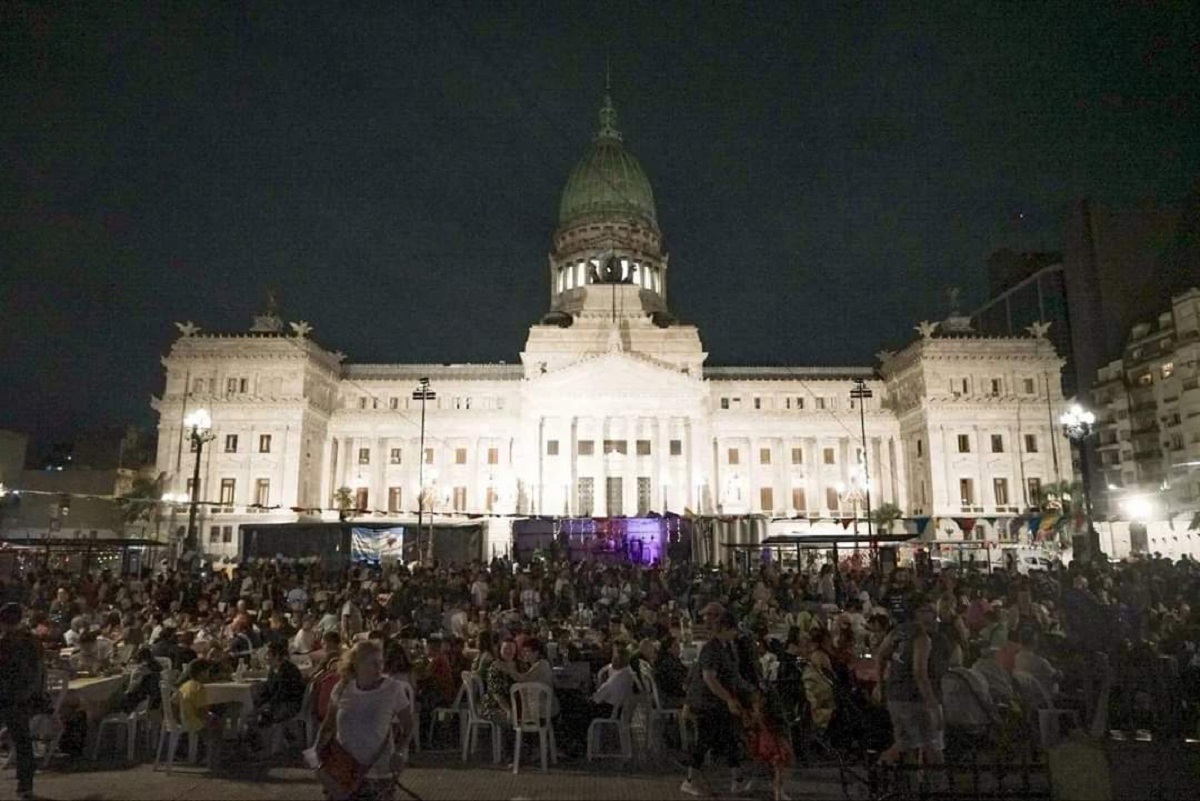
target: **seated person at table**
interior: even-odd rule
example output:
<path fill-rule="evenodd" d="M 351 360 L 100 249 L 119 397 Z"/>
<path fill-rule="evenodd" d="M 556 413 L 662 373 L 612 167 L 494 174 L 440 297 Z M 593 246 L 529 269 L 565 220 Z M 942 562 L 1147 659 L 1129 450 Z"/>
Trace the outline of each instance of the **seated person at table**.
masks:
<path fill-rule="evenodd" d="M 263 633 L 262 638 L 264 645 L 277 641 L 287 645 L 295 632 L 291 628 L 284 616 L 282 610 L 274 610 L 271 614 L 267 630 Z"/>
<path fill-rule="evenodd" d="M 636 651 L 629 655 L 628 661 L 634 676 L 640 678 L 643 672 L 647 670 L 653 673 L 653 667 L 657 660 L 657 642 L 651 639 L 642 639 L 639 644 Z"/>
<path fill-rule="evenodd" d="M 299 669 L 288 657 L 286 642 L 274 641 L 267 645 L 268 676 L 261 694 L 257 699 L 249 725 L 251 742 L 255 742 L 259 730 L 294 718 L 300 711 L 306 688 L 306 683 Z"/>
<path fill-rule="evenodd" d="M 418 694 L 420 698 L 420 707 L 431 710 L 437 707 L 448 706 L 453 702 L 458 682 L 447 652 L 446 644 L 438 637 L 428 639 L 427 646 L 428 667 L 424 676 L 418 683 Z"/>
<path fill-rule="evenodd" d="M 505 669 L 509 676 L 516 682 L 533 682 L 545 684 L 551 691 L 551 717 L 557 717 L 560 709 L 558 699 L 554 689 L 555 685 L 553 670 L 546 657 L 544 647 L 540 641 L 535 638 L 530 638 L 525 643 L 521 656 L 523 663 L 529 667 L 524 673 L 520 673 L 514 668 Z"/>
<path fill-rule="evenodd" d="M 316 626 L 316 618 L 311 615 L 306 615 L 301 623 L 301 627 L 292 638 L 290 645 L 290 652 L 294 654 L 308 654 L 316 650 L 320 643 L 320 634 Z"/>
<path fill-rule="evenodd" d="M 686 684 L 688 669 L 681 660 L 681 641 L 677 638 L 672 637 L 663 641 L 654 665 L 654 678 L 658 688 L 661 702 L 665 709 L 677 708 L 681 706 L 686 695 Z"/>
<path fill-rule="evenodd" d="M 615 644 L 612 649 L 612 659 L 608 676 L 592 695 L 593 717 L 608 717 L 614 709 L 626 703 L 635 693 L 635 677 L 624 648 Z"/>
<path fill-rule="evenodd" d="M 81 636 L 87 629 L 85 618 L 77 616 L 72 619 L 70 623 L 70 627 L 63 633 L 63 640 L 67 648 L 78 647 Z"/>
<path fill-rule="evenodd" d="M 516 671 L 516 661 L 517 652 L 516 643 L 512 640 L 505 640 L 500 646 L 497 657 L 491 661 L 486 671 L 482 676 L 484 687 L 483 697 L 479 699 L 482 715 L 489 720 L 504 725 L 511 721 L 510 688 L 514 682 L 512 676 Z"/>
<path fill-rule="evenodd" d="M 184 654 L 177 640 L 176 630 L 170 627 L 162 629 L 159 638 L 150 646 L 154 657 L 166 658 L 170 660 L 174 669 L 181 669 L 184 663 Z"/>
<path fill-rule="evenodd" d="M 211 680 L 210 664 L 198 659 L 192 666 L 191 678 L 179 688 L 179 703 L 180 721 L 185 730 L 202 732 L 211 762 L 227 716 L 241 709 L 241 704 L 236 702 L 210 705 L 205 684 Z"/>
<path fill-rule="evenodd" d="M 137 653 L 133 662 L 133 668 L 127 692 L 118 698 L 117 707 L 121 712 L 128 714 L 134 712 L 144 701 L 148 701 L 148 709 L 160 709 L 162 696 L 161 690 L 162 668 L 148 647 L 141 647 Z"/>
<path fill-rule="evenodd" d="M 111 653 L 106 654 L 101 651 L 97 632 L 90 630 L 82 633 L 79 638 L 79 650 L 69 658 L 72 669 L 78 672 L 96 674 L 102 673 L 109 668 Z"/>
<path fill-rule="evenodd" d="M 252 625 L 247 615 L 238 615 L 235 619 L 232 626 L 232 636 L 230 644 L 230 655 L 236 663 L 245 660 L 248 664 L 256 647 L 253 636 Z"/>

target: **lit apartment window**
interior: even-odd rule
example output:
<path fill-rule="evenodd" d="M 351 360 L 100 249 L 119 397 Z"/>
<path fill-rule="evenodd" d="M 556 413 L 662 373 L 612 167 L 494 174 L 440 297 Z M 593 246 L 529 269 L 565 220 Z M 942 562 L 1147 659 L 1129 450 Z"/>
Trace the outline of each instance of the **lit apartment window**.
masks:
<path fill-rule="evenodd" d="M 466 509 L 466 504 L 467 490 L 465 486 L 457 486 L 453 488 L 453 510 L 456 512 L 464 512 Z"/>
<path fill-rule="evenodd" d="M 959 480 L 960 489 L 961 505 L 965 507 L 970 507 L 975 505 L 975 501 L 973 480 L 968 478 L 964 478 Z"/>
<path fill-rule="evenodd" d="M 993 488 L 996 506 L 1009 506 L 1008 483 L 1008 478 L 995 478 L 993 481 Z"/>
<path fill-rule="evenodd" d="M 767 465 L 771 464 L 771 448 L 760 448 L 760 464 Z"/>
<path fill-rule="evenodd" d="M 578 479 L 577 492 L 577 503 L 576 514 L 585 517 L 591 516 L 594 511 L 594 479 L 590 477 L 583 477 Z"/>
<path fill-rule="evenodd" d="M 791 464 L 795 465 L 799 465 L 803 463 L 803 449 L 799 447 L 793 447 L 791 450 Z"/>
<path fill-rule="evenodd" d="M 456 448 L 455 453 L 455 464 L 460 465 L 465 465 L 467 462 L 467 448 Z"/>
<path fill-rule="evenodd" d="M 559 444 L 557 440 L 546 440 L 546 456 L 557 456 L 559 452 Z"/>
<path fill-rule="evenodd" d="M 636 445 L 636 451 L 638 456 L 651 456 L 651 440 L 637 440 Z"/>
<path fill-rule="evenodd" d="M 238 450 L 238 435 L 234 434 L 230 434 L 225 436 L 224 445 L 224 451 L 227 453 L 236 453 Z"/>
<path fill-rule="evenodd" d="M 604 454 L 619 454 L 623 455 L 627 454 L 627 440 L 604 440 L 603 444 Z"/>
<path fill-rule="evenodd" d="M 682 456 L 682 440 L 674 439 L 669 441 L 669 456 Z"/>
<path fill-rule="evenodd" d="M 424 460 L 425 464 L 434 464 L 434 448 L 426 448 L 424 452 Z"/>
<path fill-rule="evenodd" d="M 271 453 L 272 435 L 268 434 L 261 434 L 259 437 L 259 453 Z"/>
<path fill-rule="evenodd" d="M 1041 500 L 1042 492 L 1042 486 L 1041 479 L 1037 477 L 1032 477 L 1027 479 L 1027 488 L 1030 503 L 1037 503 Z"/>
<path fill-rule="evenodd" d="M 220 492 L 219 501 L 222 506 L 232 506 L 235 502 L 235 494 L 236 480 L 232 478 L 222 478 L 220 485 Z"/>
<path fill-rule="evenodd" d="M 1025 451 L 1028 453 L 1038 453 L 1038 440 L 1036 435 L 1032 434 L 1024 434 L 1024 441 Z"/>
<path fill-rule="evenodd" d="M 991 453 L 1004 453 L 1004 445 L 1003 436 L 999 434 L 992 434 L 990 438 L 991 442 Z"/>
<path fill-rule="evenodd" d="M 398 465 L 402 464 L 402 449 L 397 447 L 398 448 L 391 448 L 389 459 L 391 465 Z"/>
<path fill-rule="evenodd" d="M 803 511 L 807 510 L 806 496 L 805 489 L 797 487 L 792 489 L 792 508 L 798 511 Z"/>
<path fill-rule="evenodd" d="M 728 464 L 733 465 L 738 465 L 740 462 L 740 456 L 738 448 L 728 448 Z"/>
<path fill-rule="evenodd" d="M 836 488 L 828 487 L 830 488 L 826 488 L 826 508 L 830 510 L 838 510 L 840 505 L 839 498 Z"/>
<path fill-rule="evenodd" d="M 835 448 L 823 448 L 823 463 L 826 465 L 832 465 L 836 464 Z"/>
<path fill-rule="evenodd" d="M 266 507 L 270 505 L 270 480 L 264 478 L 256 480 L 255 489 L 255 498 L 254 503 L 261 507 Z"/>
<path fill-rule="evenodd" d="M 958 453 L 970 453 L 971 451 L 969 435 L 963 434 L 958 434 L 957 439 Z"/>
<path fill-rule="evenodd" d="M 594 441 L 590 440 L 581 440 L 577 442 L 577 454 L 580 456 L 590 456 L 594 455 Z"/>
<path fill-rule="evenodd" d="M 492 465 L 497 465 L 499 462 L 499 449 L 495 447 L 491 447 L 487 449 L 487 464 Z"/>
<path fill-rule="evenodd" d="M 397 513 L 401 511 L 402 505 L 402 487 L 389 487 L 388 492 L 388 509 L 389 513 Z"/>
<path fill-rule="evenodd" d="M 765 512 L 769 512 L 774 509 L 773 494 L 773 488 L 769 487 L 762 487 L 760 490 L 760 509 Z"/>
<path fill-rule="evenodd" d="M 366 465 L 370 464 L 370 448 L 360 448 L 358 451 L 358 464 L 362 465 Z"/>

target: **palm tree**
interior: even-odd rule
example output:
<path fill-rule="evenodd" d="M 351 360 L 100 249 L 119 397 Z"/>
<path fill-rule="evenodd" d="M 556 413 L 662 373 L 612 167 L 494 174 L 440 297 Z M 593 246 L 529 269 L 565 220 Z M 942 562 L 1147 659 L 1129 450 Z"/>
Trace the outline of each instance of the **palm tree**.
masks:
<path fill-rule="evenodd" d="M 879 533 L 891 534 L 892 523 L 902 517 L 902 511 L 897 505 L 890 503 L 885 503 L 876 508 L 872 513 L 871 518 Z"/>
<path fill-rule="evenodd" d="M 144 532 L 145 524 L 158 522 L 161 511 L 161 483 L 163 473 L 158 478 L 153 480 L 145 477 L 139 477 L 134 479 L 129 489 L 114 502 L 120 513 L 123 528 L 141 524 Z"/>
<path fill-rule="evenodd" d="M 353 490 L 347 486 L 343 486 L 336 490 L 334 496 L 334 501 L 338 511 L 340 521 L 345 521 L 351 514 L 354 508 L 355 500 L 355 495 Z"/>
<path fill-rule="evenodd" d="M 1200 530 L 1200 511 L 1195 512 L 1191 521 L 1189 525 L 1189 530 Z"/>

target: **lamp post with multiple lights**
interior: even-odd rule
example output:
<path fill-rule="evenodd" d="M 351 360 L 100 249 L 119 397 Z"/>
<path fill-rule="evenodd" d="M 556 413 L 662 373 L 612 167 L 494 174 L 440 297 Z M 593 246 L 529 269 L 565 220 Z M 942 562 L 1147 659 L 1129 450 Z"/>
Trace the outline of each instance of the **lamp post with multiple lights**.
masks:
<path fill-rule="evenodd" d="M 860 428 L 862 444 L 862 458 L 863 482 L 865 493 L 865 506 L 869 544 L 872 557 L 876 555 L 876 544 L 873 531 L 868 454 L 868 447 L 865 429 L 865 400 L 873 396 L 873 391 L 867 388 L 865 380 L 861 377 L 854 380 L 855 385 L 850 392 L 851 399 L 856 400 L 860 413 Z M 855 518 L 855 527 L 857 536 L 857 508 Z"/>
<path fill-rule="evenodd" d="M 1093 524 L 1093 514 L 1090 487 L 1091 477 L 1087 443 L 1095 431 L 1095 414 L 1075 403 L 1059 417 L 1064 433 L 1077 449 L 1079 453 L 1086 526 L 1086 539 L 1087 561 L 1098 562 L 1102 555 L 1099 540 L 1099 535 Z"/>
<path fill-rule="evenodd" d="M 203 446 L 214 439 L 211 416 L 206 409 L 197 409 L 187 416 L 184 421 L 185 428 L 189 430 L 189 437 L 195 457 L 189 506 L 188 524 L 184 544 L 184 551 L 194 554 L 198 547 L 198 536 L 196 522 L 198 508 L 200 501 L 200 471 Z"/>
<path fill-rule="evenodd" d="M 419 386 L 412 394 L 413 399 L 421 401 L 420 431 L 418 491 L 418 523 L 417 528 L 418 556 L 423 562 L 426 558 L 425 551 L 421 546 L 422 530 L 424 515 L 426 489 L 424 480 L 425 450 L 424 444 L 425 437 L 426 405 L 427 401 L 436 399 L 436 393 L 430 389 L 430 382 L 428 377 L 421 377 L 418 382 Z M 432 524 L 431 522 L 428 547 L 428 560 L 432 561 L 433 546 L 432 541 Z"/>

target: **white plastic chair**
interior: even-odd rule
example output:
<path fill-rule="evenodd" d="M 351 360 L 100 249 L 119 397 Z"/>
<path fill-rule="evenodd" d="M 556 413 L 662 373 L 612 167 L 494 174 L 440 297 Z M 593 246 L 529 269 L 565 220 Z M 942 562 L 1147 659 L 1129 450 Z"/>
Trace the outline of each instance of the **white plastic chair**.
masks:
<path fill-rule="evenodd" d="M 466 694 L 466 718 L 462 732 L 462 761 L 467 762 L 469 753 L 473 755 L 477 745 L 477 732 L 481 727 L 489 732 L 493 750 L 493 764 L 501 762 L 501 743 L 502 729 L 499 724 L 482 716 L 480 709 L 480 698 L 484 690 L 480 676 L 470 671 L 461 672 L 462 684 Z"/>
<path fill-rule="evenodd" d="M 196 762 L 198 755 L 201 731 L 197 729 L 187 729 L 181 721 L 178 708 L 180 696 L 178 690 L 168 683 L 164 681 L 160 686 L 162 697 L 162 720 L 153 769 L 157 770 L 162 758 L 164 746 L 166 747 L 166 772 L 171 772 L 181 735 L 188 734 L 189 762 Z"/>
<path fill-rule="evenodd" d="M 463 725 L 463 708 L 465 697 L 465 685 L 461 684 L 450 707 L 437 707 L 433 710 L 426 739 L 426 745 L 432 747 L 434 740 L 435 729 L 437 724 L 457 720 L 459 725 L 459 740 L 461 741 Z"/>
<path fill-rule="evenodd" d="M 97 762 L 106 728 L 124 728 L 127 742 L 127 760 L 132 763 L 135 759 L 137 738 L 139 727 L 144 723 L 148 731 L 150 726 L 149 709 L 149 699 L 141 702 L 135 710 L 129 713 L 119 712 L 110 713 L 101 719 L 98 726 L 92 759 Z"/>
<path fill-rule="evenodd" d="M 411 744 L 419 754 L 420 750 L 419 728 L 420 724 L 419 712 L 416 705 L 414 688 L 409 682 L 401 680 L 399 683 L 408 708 L 412 717 L 412 725 L 410 729 L 409 742 L 401 744 L 401 751 L 406 754 Z"/>
<path fill-rule="evenodd" d="M 548 685 L 538 682 L 517 682 L 510 687 L 510 697 L 514 718 L 514 730 L 516 737 L 514 747 L 513 774 L 518 773 L 524 733 L 537 733 L 539 737 L 539 751 L 542 771 L 548 770 L 548 759 L 556 765 L 558 761 L 554 730 L 551 718 L 553 699 L 552 690 Z"/>
<path fill-rule="evenodd" d="M 46 672 L 46 692 L 51 700 L 52 712 L 34 715 L 29 723 L 35 750 L 40 742 L 44 746 L 43 769 L 47 768 L 53 757 L 58 754 L 58 749 L 64 729 L 60 716 L 60 711 L 69 690 L 69 674 L 64 671 L 50 670 Z M 9 759 L 15 757 L 10 751 Z"/>
<path fill-rule="evenodd" d="M 669 723 L 678 727 L 680 735 L 680 743 L 686 748 L 687 736 L 686 726 L 682 718 L 680 709 L 668 709 L 663 706 L 657 684 L 651 670 L 642 670 L 641 682 L 650 698 L 651 704 L 648 714 L 647 725 L 647 737 L 649 749 L 654 752 L 661 752 L 663 743 L 662 739 L 665 732 L 665 726 Z"/>
<path fill-rule="evenodd" d="M 614 707 L 610 717 L 593 719 L 588 728 L 586 758 L 589 762 L 599 758 L 618 758 L 626 760 L 632 760 L 632 741 L 631 722 L 634 709 L 634 699 L 630 696 Z M 608 728 L 614 728 L 618 735 L 619 751 L 614 753 L 602 753 L 603 731 Z"/>

